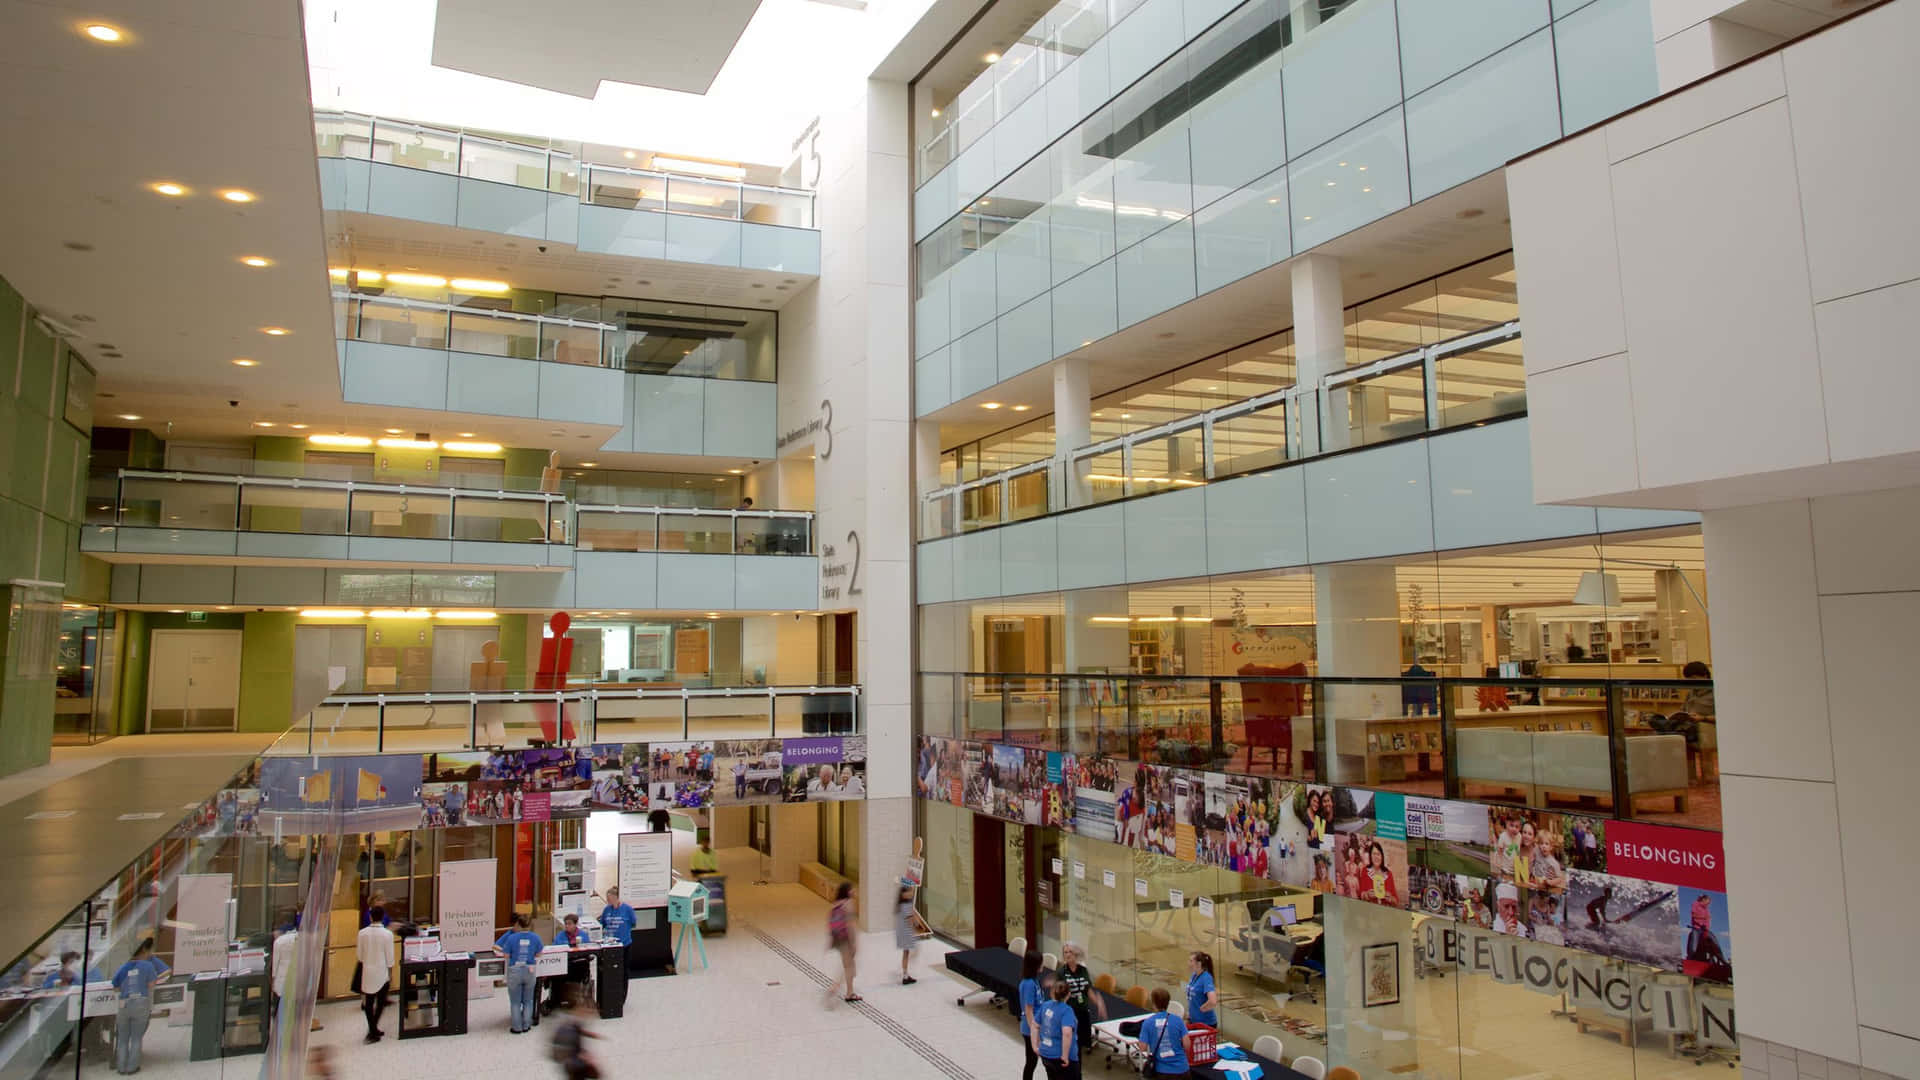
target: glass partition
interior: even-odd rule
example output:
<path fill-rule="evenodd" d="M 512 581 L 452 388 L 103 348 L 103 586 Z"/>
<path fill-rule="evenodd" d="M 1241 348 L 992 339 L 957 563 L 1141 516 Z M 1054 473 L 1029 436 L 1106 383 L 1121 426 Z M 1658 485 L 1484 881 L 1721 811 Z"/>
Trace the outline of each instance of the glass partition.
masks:
<path fill-rule="evenodd" d="M 445 494 L 417 493 L 391 494 L 355 490 L 350 503 L 349 532 L 357 536 L 445 539 L 450 537 L 452 496 Z"/>
<path fill-rule="evenodd" d="M 576 514 L 575 546 L 581 550 L 624 551 L 656 551 L 659 515 L 651 513 L 616 512 L 611 510 L 593 510 L 583 507 Z"/>
<path fill-rule="evenodd" d="M 349 492 L 343 489 L 285 486 L 262 484 L 238 484 L 240 496 L 240 516 L 238 528 L 243 531 L 343 535 L 347 533 Z"/>
<path fill-rule="evenodd" d="M 691 515 L 664 513 L 660 517 L 659 551 L 717 554 L 725 554 L 734 552 L 732 515 Z"/>

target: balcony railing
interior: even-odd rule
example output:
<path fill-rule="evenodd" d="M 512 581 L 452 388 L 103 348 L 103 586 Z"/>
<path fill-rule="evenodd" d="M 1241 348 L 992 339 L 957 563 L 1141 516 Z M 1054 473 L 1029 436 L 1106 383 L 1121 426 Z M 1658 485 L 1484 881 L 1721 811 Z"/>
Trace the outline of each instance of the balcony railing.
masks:
<path fill-rule="evenodd" d="M 87 524 L 137 528 L 575 545 L 581 550 L 783 555 L 812 555 L 813 513 L 800 511 L 654 506 L 582 505 L 576 508 L 566 494 L 316 478 L 122 469 L 90 481 Z"/>
<path fill-rule="evenodd" d="M 1294 386 L 1086 446 L 1060 450 L 1053 457 L 939 489 L 921 496 L 920 539 L 927 540 L 1161 491 L 1198 486 L 1305 458 L 1525 413 L 1519 357 L 1492 351 L 1520 337 L 1520 323 L 1515 321 L 1334 373 L 1316 385 Z"/>
<path fill-rule="evenodd" d="M 314 120 L 318 156 L 370 161 L 577 196 L 582 203 L 802 228 L 814 228 L 814 194 L 810 191 L 581 161 L 576 152 L 559 146 L 517 142 L 456 129 L 349 113 L 315 111 Z"/>
<path fill-rule="evenodd" d="M 334 291 L 337 338 L 587 366 L 617 367 L 626 334 L 610 324 L 546 315 L 467 307 L 431 301 Z"/>
<path fill-rule="evenodd" d="M 1242 670 L 1244 676 L 1104 675 L 927 672 L 919 675 L 920 732 L 930 736 L 989 741 L 1120 761 L 1358 786 L 1419 796 L 1472 799 L 1719 828 L 1717 724 L 1710 681 L 1680 679 L 1670 664 L 1642 679 L 1346 678 L 1277 675 L 1272 669 Z"/>
<path fill-rule="evenodd" d="M 795 737 L 863 734 L 859 685 L 694 688 L 637 684 L 603 684 L 552 690 L 334 693 L 279 738 L 268 754 L 317 754 L 452 751 L 487 748 Z"/>

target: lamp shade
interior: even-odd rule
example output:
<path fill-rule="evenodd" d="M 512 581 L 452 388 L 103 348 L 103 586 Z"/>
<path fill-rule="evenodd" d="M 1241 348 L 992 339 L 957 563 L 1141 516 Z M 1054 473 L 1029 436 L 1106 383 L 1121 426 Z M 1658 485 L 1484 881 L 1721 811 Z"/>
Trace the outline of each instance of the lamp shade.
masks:
<path fill-rule="evenodd" d="M 1617 575 L 1595 571 L 1582 572 L 1573 600 L 1575 603 L 1589 605 L 1616 606 L 1621 602 Z"/>

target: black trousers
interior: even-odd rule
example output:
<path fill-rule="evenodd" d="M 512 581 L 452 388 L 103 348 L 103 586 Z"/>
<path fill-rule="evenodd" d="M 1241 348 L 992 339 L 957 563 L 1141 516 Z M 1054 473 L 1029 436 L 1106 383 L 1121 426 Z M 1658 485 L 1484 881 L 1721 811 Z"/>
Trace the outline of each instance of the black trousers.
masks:
<path fill-rule="evenodd" d="M 1082 1070 L 1082 1059 L 1076 1058 L 1064 1065 L 1056 1058 L 1049 1058 L 1044 1061 L 1047 1080 L 1081 1080 Z"/>
<path fill-rule="evenodd" d="M 1022 1080 L 1033 1080 L 1033 1074 L 1040 1061 L 1029 1037 L 1023 1036 L 1022 1041 L 1025 1054 L 1025 1062 L 1022 1076 Z"/>
<path fill-rule="evenodd" d="M 384 987 L 380 992 L 362 994 L 362 1006 L 367 1022 L 368 1035 L 383 1034 L 378 1027 L 386 1006 L 386 991 Z"/>
<path fill-rule="evenodd" d="M 1092 1024 L 1089 1007 L 1083 1004 L 1072 1005 L 1075 1016 L 1075 1028 L 1079 1045 L 1084 1059 L 1084 1053 L 1092 1044 Z"/>

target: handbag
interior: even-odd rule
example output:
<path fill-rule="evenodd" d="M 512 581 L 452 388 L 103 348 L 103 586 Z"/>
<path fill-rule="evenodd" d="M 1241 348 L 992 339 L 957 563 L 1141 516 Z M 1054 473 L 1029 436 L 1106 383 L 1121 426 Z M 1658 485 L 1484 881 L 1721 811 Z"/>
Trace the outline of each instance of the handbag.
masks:
<path fill-rule="evenodd" d="M 1162 1021 L 1154 1045 L 1148 1052 L 1144 1061 L 1139 1065 L 1138 1073 L 1145 1080 L 1153 1080 L 1157 1075 L 1158 1052 L 1163 1044 L 1169 1023 L 1162 1013 Z"/>
<path fill-rule="evenodd" d="M 355 994 L 362 994 L 362 982 L 363 966 L 361 962 L 356 962 L 351 978 L 350 985 L 350 991 Z"/>

